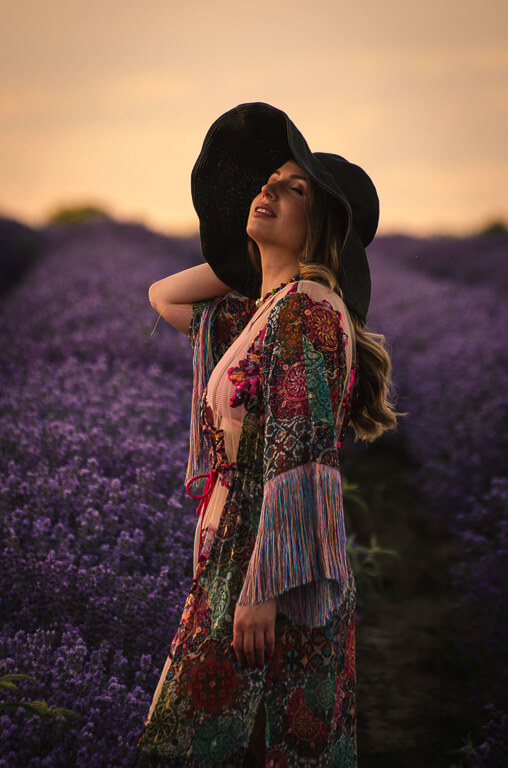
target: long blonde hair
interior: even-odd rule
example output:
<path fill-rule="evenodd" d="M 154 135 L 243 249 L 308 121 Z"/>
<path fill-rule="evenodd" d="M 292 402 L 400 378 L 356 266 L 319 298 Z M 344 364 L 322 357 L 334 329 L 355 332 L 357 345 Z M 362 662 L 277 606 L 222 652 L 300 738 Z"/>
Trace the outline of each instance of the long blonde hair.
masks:
<path fill-rule="evenodd" d="M 408 415 L 395 410 L 396 395 L 389 349 L 385 336 L 367 329 L 367 325 L 361 322 L 357 314 L 348 308 L 355 334 L 358 369 L 350 417 L 350 422 L 355 434 L 355 442 L 359 440 L 370 442 L 379 437 L 385 430 L 396 429 L 398 417 Z M 302 279 L 313 280 L 326 285 L 343 299 L 343 294 L 338 277 L 341 273 L 342 234 L 346 225 L 345 213 L 337 200 L 310 179 L 307 186 L 308 194 L 307 202 L 308 222 L 306 240 L 298 261 L 299 273 Z M 261 275 L 262 271 L 261 257 L 257 244 L 249 236 L 248 241 L 249 256 L 254 267 Z"/>

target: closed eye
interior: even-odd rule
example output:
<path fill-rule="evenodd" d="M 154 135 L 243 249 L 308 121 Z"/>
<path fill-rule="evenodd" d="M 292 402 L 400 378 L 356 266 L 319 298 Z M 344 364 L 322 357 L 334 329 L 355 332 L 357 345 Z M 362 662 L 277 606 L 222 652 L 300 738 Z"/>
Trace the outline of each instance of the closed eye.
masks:
<path fill-rule="evenodd" d="M 297 192 L 300 196 L 302 196 L 306 193 L 305 192 L 303 189 L 299 188 L 291 187 L 292 190 Z M 267 182 L 267 184 L 270 184 L 272 181 L 272 176 L 270 176 Z"/>

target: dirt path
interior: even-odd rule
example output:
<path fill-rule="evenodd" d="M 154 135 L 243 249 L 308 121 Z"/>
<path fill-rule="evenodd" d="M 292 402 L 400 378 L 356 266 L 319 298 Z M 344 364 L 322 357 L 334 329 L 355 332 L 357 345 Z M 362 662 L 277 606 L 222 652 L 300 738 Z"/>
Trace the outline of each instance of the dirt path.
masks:
<path fill-rule="evenodd" d="M 344 473 L 348 480 L 357 483 L 369 507 L 368 514 L 350 504 L 352 528 L 361 544 L 368 545 L 370 534 L 376 533 L 380 547 L 398 550 L 401 560 L 382 556 L 382 585 L 374 600 L 359 608 L 360 620 L 357 627 L 358 741 L 359 768 L 448 768 L 458 761 L 458 755 L 451 751 L 463 745 L 474 717 L 466 696 L 467 675 L 453 637 L 462 631 L 452 606 L 459 600 L 449 582 L 448 569 L 460 556 L 438 521 L 427 519 L 421 510 L 424 502 L 409 485 L 411 468 L 396 443 L 379 441 L 378 447 L 371 446 L 367 453 L 351 448 L 344 464 Z"/>

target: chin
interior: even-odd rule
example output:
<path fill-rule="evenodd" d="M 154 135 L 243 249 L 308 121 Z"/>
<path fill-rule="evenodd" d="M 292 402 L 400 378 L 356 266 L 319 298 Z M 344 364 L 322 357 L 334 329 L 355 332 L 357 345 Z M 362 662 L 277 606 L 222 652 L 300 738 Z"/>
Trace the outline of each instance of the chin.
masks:
<path fill-rule="evenodd" d="M 261 234 L 259 230 L 256 226 L 256 222 L 255 224 L 249 223 L 246 228 L 246 233 L 259 247 L 259 240 L 264 238 L 258 236 Z"/>

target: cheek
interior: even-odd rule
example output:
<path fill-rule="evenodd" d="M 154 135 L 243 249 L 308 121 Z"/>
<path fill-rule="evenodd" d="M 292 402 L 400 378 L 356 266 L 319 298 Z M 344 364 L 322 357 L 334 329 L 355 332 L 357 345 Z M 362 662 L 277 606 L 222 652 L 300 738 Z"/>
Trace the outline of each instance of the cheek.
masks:
<path fill-rule="evenodd" d="M 302 208 L 296 213 L 295 220 L 295 224 L 301 234 L 306 234 L 308 223 L 308 218 L 306 208 Z"/>
<path fill-rule="evenodd" d="M 291 219 L 293 225 L 297 225 L 300 226 L 302 222 L 306 220 L 306 210 L 304 206 L 298 202 L 299 203 L 293 203 L 288 212 Z"/>

